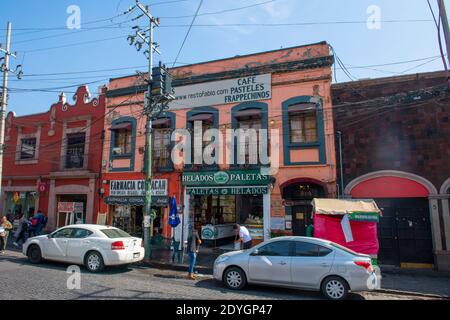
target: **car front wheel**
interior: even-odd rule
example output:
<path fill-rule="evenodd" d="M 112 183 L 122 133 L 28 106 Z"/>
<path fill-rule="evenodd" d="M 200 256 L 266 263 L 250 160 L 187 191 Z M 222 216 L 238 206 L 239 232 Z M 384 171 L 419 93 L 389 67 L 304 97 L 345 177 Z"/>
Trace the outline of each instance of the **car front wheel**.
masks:
<path fill-rule="evenodd" d="M 226 286 L 230 289 L 235 290 L 239 290 L 244 288 L 246 284 L 246 278 L 245 274 L 242 269 L 235 267 L 233 267 L 226 270 L 223 279 Z"/>
<path fill-rule="evenodd" d="M 348 285 L 345 280 L 339 277 L 333 276 L 325 279 L 322 284 L 321 290 L 323 295 L 327 298 L 333 300 L 342 300 L 346 298 L 349 290 Z"/>
<path fill-rule="evenodd" d="M 85 260 L 85 265 L 88 270 L 89 271 L 94 273 L 102 271 L 104 268 L 104 262 L 102 257 L 100 253 L 95 251 L 94 251 L 87 253 Z"/>
<path fill-rule="evenodd" d="M 28 259 L 29 261 L 34 264 L 37 264 L 42 262 L 42 255 L 40 247 L 38 245 L 34 244 L 33 246 L 32 244 L 28 250 L 28 255 L 27 253 Z"/>

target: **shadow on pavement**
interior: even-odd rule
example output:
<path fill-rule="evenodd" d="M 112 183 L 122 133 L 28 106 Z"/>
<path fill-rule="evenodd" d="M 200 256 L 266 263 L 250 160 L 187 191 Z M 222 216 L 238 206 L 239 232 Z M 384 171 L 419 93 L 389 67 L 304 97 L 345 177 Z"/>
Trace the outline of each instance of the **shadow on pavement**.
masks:
<path fill-rule="evenodd" d="M 291 298 L 289 299 L 302 299 L 323 300 L 325 299 L 320 292 L 316 291 L 308 291 L 296 289 L 276 287 L 267 286 L 263 285 L 256 285 L 252 284 L 240 291 L 232 290 L 227 288 L 220 282 L 213 279 L 204 279 L 206 280 L 201 280 L 196 283 L 196 286 L 213 290 L 219 291 L 222 293 L 229 293 L 247 295 L 253 295 L 262 297 L 271 298 L 285 299 L 288 294 Z M 356 293 L 349 293 L 347 300 L 365 300 L 364 297 Z"/>
<path fill-rule="evenodd" d="M 0 261 L 6 261 L 17 264 L 24 265 L 32 266 L 38 268 L 53 270 L 67 270 L 68 267 L 75 264 L 46 260 L 39 264 L 33 264 L 28 261 L 27 257 L 23 256 L 15 256 L 6 254 L 1 256 L 0 257 Z M 101 272 L 96 274 L 114 275 L 115 274 L 123 274 L 133 271 L 127 264 L 122 266 L 111 266 L 107 267 Z M 79 266 L 82 274 L 94 274 L 96 273 L 91 273 L 84 268 L 84 266 Z"/>

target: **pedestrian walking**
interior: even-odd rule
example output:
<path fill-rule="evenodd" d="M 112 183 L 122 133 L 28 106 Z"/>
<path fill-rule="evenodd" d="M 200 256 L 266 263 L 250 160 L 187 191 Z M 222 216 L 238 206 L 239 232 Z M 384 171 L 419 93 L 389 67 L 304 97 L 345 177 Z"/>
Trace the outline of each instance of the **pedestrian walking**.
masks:
<path fill-rule="evenodd" d="M 195 280 L 195 276 L 194 271 L 197 257 L 201 243 L 202 243 L 199 235 L 197 230 L 192 227 L 191 231 L 188 238 L 188 244 L 189 260 L 188 279 Z"/>
<path fill-rule="evenodd" d="M 35 216 L 38 220 L 35 232 L 36 237 L 37 236 L 41 235 L 41 234 L 47 223 L 48 219 L 41 210 L 38 210 L 37 214 Z"/>
<path fill-rule="evenodd" d="M 20 247 L 19 246 L 20 241 L 22 241 L 22 244 L 25 243 L 28 230 L 29 226 L 29 222 L 26 218 L 25 215 L 22 215 L 19 221 L 19 225 L 15 233 L 15 242 L 13 243 L 16 247 Z"/>
<path fill-rule="evenodd" d="M 13 228 L 12 224 L 9 222 L 6 216 L 3 216 L 1 222 L 0 236 L 2 241 L 1 240 L 0 249 L 1 254 L 4 254 L 6 249 L 8 239 L 10 230 L 14 229 Z"/>
<path fill-rule="evenodd" d="M 237 235 L 239 236 L 239 240 L 241 244 L 241 245 L 244 250 L 249 249 L 252 247 L 252 239 L 249 230 L 244 226 L 238 225 L 240 224 L 235 224 L 234 226 L 234 230 L 238 231 Z"/>

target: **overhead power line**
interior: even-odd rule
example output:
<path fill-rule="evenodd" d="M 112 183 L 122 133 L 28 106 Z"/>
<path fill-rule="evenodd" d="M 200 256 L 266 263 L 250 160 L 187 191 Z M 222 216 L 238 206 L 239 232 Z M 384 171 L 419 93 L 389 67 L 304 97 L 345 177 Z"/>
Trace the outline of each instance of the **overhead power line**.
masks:
<path fill-rule="evenodd" d="M 190 25 L 185 36 L 180 48 L 175 59 L 173 63 L 173 65 L 174 67 L 180 55 L 183 48 L 188 37 L 192 27 L 199 13 L 201 7 L 203 3 L 203 0 L 200 0 L 199 4 L 194 16 Z"/>

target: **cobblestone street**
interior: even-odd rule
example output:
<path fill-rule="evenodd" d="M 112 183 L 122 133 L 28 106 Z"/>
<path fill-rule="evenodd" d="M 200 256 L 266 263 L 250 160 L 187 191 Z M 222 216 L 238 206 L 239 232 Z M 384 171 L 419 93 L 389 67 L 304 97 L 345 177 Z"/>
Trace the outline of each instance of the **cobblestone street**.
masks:
<path fill-rule="evenodd" d="M 108 269 L 100 274 L 89 274 L 81 267 L 81 288 L 72 290 L 67 289 L 67 281 L 70 275 L 66 272 L 68 265 L 57 263 L 48 262 L 38 265 L 32 265 L 20 253 L 9 251 L 4 255 L 0 257 L 0 282 L 2 286 L 0 293 L 0 300 L 21 299 L 60 299 L 64 300 L 95 299 L 224 299 L 228 300 L 261 299 L 301 300 L 322 299 L 320 293 L 256 286 L 251 286 L 240 292 L 232 291 L 227 289 L 207 275 L 200 275 L 197 281 L 185 280 L 185 273 L 171 270 L 165 270 L 136 266 L 125 269 L 118 268 Z M 431 297 L 373 292 L 367 293 L 350 294 L 350 299 L 354 300 L 405 299 L 431 299 Z"/>

